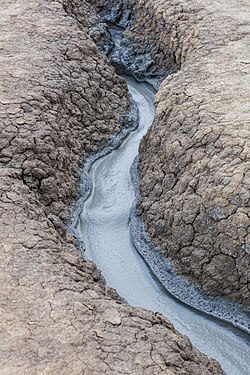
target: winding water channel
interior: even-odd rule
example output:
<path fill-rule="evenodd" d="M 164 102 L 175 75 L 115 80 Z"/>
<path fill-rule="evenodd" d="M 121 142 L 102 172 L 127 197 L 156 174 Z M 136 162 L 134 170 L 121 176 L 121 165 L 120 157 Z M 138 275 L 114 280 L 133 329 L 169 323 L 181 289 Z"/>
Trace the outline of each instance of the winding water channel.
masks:
<path fill-rule="evenodd" d="M 193 345 L 202 352 L 218 360 L 227 375 L 250 375 L 250 349 L 249 336 L 229 324 L 220 321 L 205 314 L 198 312 L 179 302 L 169 294 L 156 279 L 135 248 L 131 239 L 129 217 L 129 213 L 135 197 L 130 171 L 131 165 L 138 152 L 139 141 L 152 123 L 154 116 L 154 94 L 149 85 L 145 83 L 139 83 L 129 77 L 125 77 L 129 90 L 138 107 L 139 115 L 139 126 L 127 136 L 119 148 L 93 162 L 89 169 L 91 191 L 82 208 L 74 229 L 76 235 L 84 245 L 86 258 L 94 261 L 103 274 L 108 286 L 115 288 L 123 299 L 132 306 L 144 307 L 161 313 L 170 320 L 179 331 L 189 337 Z"/>

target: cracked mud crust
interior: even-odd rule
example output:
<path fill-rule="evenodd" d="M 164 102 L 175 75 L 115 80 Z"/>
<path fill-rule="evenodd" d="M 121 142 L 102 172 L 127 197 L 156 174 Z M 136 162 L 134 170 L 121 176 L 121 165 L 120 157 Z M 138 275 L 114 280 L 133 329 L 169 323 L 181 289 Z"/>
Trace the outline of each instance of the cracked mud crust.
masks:
<path fill-rule="evenodd" d="M 124 83 L 114 73 L 89 36 L 97 40 L 102 30 L 95 27 L 96 15 L 86 2 L 41 0 L 7 0 L 1 5 L 0 14 L 1 32 L 0 43 L 1 88 L 0 95 L 1 137 L 0 170 L 0 282 L 1 286 L 0 307 L 0 372 L 5 375 L 58 374 L 148 374 L 181 375 L 222 374 L 219 365 L 193 349 L 188 339 L 180 335 L 166 319 L 147 310 L 135 309 L 123 304 L 113 290 L 106 288 L 100 275 L 93 263 L 84 261 L 79 255 L 74 243 L 64 232 L 62 222 L 68 218 L 69 208 L 77 194 L 82 153 L 93 151 L 107 140 L 121 125 L 119 117 L 127 111 L 129 105 Z"/>
<path fill-rule="evenodd" d="M 187 276 L 211 294 L 224 296 L 235 301 L 242 303 L 250 309 L 250 189 L 250 132 L 249 128 L 250 68 L 250 34 L 249 3 L 245 1 L 220 2 L 211 1 L 204 3 L 199 1 L 200 11 L 192 12 L 192 4 L 183 1 L 183 19 L 177 28 L 177 37 L 173 37 L 182 67 L 178 73 L 166 79 L 163 83 L 156 99 L 156 119 L 153 127 L 143 141 L 140 152 L 142 181 L 141 186 L 143 200 L 140 209 L 148 231 L 155 242 L 173 262 L 178 272 Z M 166 10 L 165 16 L 168 20 L 170 11 Z M 193 19 L 196 23 L 194 34 Z"/>
<path fill-rule="evenodd" d="M 139 54 L 145 50 L 145 46 L 151 46 L 150 52 L 154 63 L 150 68 L 150 74 L 159 65 L 165 73 L 170 69 L 173 63 L 180 67 L 179 71 L 164 80 L 156 97 L 156 117 L 153 125 L 141 143 L 140 154 L 141 187 L 142 199 L 139 209 L 151 239 L 172 262 L 177 272 L 187 277 L 212 295 L 220 295 L 243 304 L 250 310 L 250 188 L 250 132 L 249 128 L 250 68 L 250 33 L 249 2 L 232 0 L 228 1 L 178 0 L 171 1 L 155 0 L 130 0 L 123 2 L 116 2 L 117 10 L 113 14 L 118 20 L 125 8 L 131 8 L 133 17 L 132 26 L 125 34 L 137 42 Z M 98 8 L 101 12 L 109 11 L 113 1 L 99 1 Z"/>

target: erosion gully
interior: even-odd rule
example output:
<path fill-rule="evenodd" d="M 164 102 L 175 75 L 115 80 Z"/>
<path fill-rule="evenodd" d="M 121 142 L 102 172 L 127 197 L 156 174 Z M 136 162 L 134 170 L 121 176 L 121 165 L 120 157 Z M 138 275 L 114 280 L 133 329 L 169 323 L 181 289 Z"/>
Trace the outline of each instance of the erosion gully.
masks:
<path fill-rule="evenodd" d="M 144 307 L 161 313 L 172 322 L 177 330 L 191 339 L 192 345 L 210 357 L 217 359 L 225 373 L 229 375 L 250 375 L 250 335 L 230 325 L 192 308 L 180 302 L 166 290 L 153 274 L 136 249 L 131 236 L 129 214 L 135 195 L 130 173 L 131 166 L 138 152 L 139 142 L 154 120 L 154 90 L 150 85 L 144 82 L 138 82 L 129 76 L 124 76 L 130 93 L 137 106 L 139 115 L 139 125 L 136 130 L 131 131 L 118 148 L 99 158 L 90 164 L 88 171 L 90 182 L 90 191 L 79 212 L 78 218 L 72 221 L 73 231 L 80 242 L 84 244 L 84 257 L 95 262 L 105 278 L 107 285 L 116 289 L 121 297 L 129 304 L 136 307 Z M 116 29 L 111 29 L 116 50 L 120 47 L 121 37 L 121 32 Z"/>

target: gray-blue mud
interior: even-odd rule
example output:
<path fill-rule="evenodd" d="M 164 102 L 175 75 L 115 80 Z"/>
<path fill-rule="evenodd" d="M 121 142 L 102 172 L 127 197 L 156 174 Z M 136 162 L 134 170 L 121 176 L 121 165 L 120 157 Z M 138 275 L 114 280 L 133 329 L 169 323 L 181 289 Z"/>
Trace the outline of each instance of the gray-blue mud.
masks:
<path fill-rule="evenodd" d="M 218 360 L 227 375 L 250 375 L 250 343 L 249 339 L 250 321 L 249 315 L 239 306 L 219 298 L 215 298 L 207 295 L 181 277 L 177 276 L 168 262 L 147 240 L 142 223 L 136 212 L 135 200 L 139 198 L 139 193 L 137 163 L 133 161 L 138 153 L 139 142 L 153 121 L 154 117 L 154 91 L 146 82 L 137 82 L 133 78 L 125 76 L 129 91 L 138 109 L 139 123 L 136 122 L 135 106 L 131 106 L 131 119 L 135 118 L 132 130 L 127 128 L 115 135 L 108 145 L 95 154 L 90 156 L 83 167 L 82 176 L 82 195 L 73 209 L 70 230 L 75 235 L 86 258 L 95 262 L 102 273 L 108 286 L 115 288 L 123 299 L 133 306 L 144 307 L 161 313 L 172 322 L 179 331 L 189 337 L 193 345 L 202 352 Z"/>

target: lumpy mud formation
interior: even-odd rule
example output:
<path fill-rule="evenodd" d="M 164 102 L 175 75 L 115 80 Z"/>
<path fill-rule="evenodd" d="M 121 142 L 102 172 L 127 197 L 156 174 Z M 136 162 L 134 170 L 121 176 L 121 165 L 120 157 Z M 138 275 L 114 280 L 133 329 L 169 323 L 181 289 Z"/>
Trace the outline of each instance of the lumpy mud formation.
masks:
<path fill-rule="evenodd" d="M 0 153 L 1 173 L 0 234 L 1 328 L 0 367 L 3 374 L 157 374 L 167 375 L 178 374 L 222 374 L 219 365 L 193 349 L 188 339 L 180 335 L 166 319 L 159 315 L 142 309 L 135 309 L 123 304 L 113 290 L 106 288 L 99 272 L 91 262 L 86 262 L 80 257 L 73 241 L 66 234 L 62 224 L 69 216 L 69 208 L 78 193 L 80 167 L 83 153 L 94 151 L 101 145 L 120 127 L 128 122 L 127 113 L 129 105 L 124 84 L 95 46 L 94 41 L 98 41 L 106 31 L 100 25 L 96 28 L 97 17 L 87 2 L 78 1 L 6 0 L 1 6 L 0 12 L 1 32 L 0 44 L 1 48 L 0 65 L 1 82 L 0 103 L 1 128 Z"/>
<path fill-rule="evenodd" d="M 247 24 L 247 2 L 239 14 L 234 7 L 220 19 L 217 8 L 208 17 L 202 9 L 196 16 L 196 37 L 184 24 L 183 31 L 179 34 L 183 41 L 180 51 L 182 67 L 179 73 L 165 80 L 157 97 L 156 118 L 154 126 L 144 140 L 141 149 L 141 167 L 142 179 L 141 186 L 143 198 L 141 211 L 150 235 L 173 262 L 177 271 L 189 277 L 211 294 L 220 295 L 240 302 L 250 308 L 250 253 L 249 186 L 250 182 L 249 105 L 250 86 L 249 19 Z M 196 48 L 202 44 L 206 48 Z M 167 11 L 164 16 L 169 19 Z M 210 26 L 205 28 L 204 23 Z"/>
<path fill-rule="evenodd" d="M 156 115 L 154 124 L 141 143 L 140 154 L 141 188 L 142 198 L 139 209 L 151 239 L 172 262 L 178 273 L 186 276 L 212 295 L 220 295 L 243 304 L 250 309 L 250 286 L 249 281 L 250 251 L 249 186 L 250 182 L 249 167 L 250 143 L 249 119 L 250 73 L 250 27 L 248 2 L 223 1 L 219 3 L 212 0 L 207 2 L 200 0 L 196 3 L 184 0 L 164 1 L 129 0 L 124 2 L 101 1 L 97 2 L 100 13 L 121 23 L 125 9 L 132 9 L 132 25 L 125 35 L 136 42 L 137 53 L 146 57 L 147 53 L 151 56 L 151 65 L 146 66 L 144 74 L 151 78 L 155 69 L 160 68 L 162 80 L 168 72 L 176 73 L 164 79 L 156 98 Z"/>

